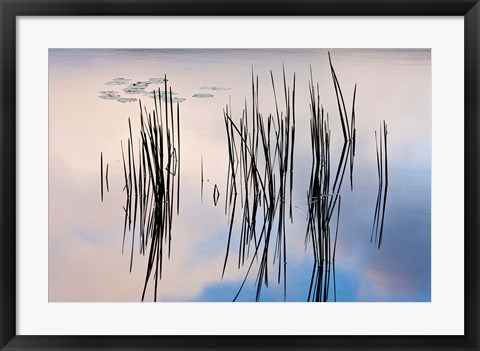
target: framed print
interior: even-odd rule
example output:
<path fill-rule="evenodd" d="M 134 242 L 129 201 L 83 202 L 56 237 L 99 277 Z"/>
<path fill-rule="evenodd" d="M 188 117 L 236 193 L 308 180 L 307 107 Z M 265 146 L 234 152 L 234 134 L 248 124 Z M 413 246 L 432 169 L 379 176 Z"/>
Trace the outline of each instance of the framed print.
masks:
<path fill-rule="evenodd" d="M 2 2 L 2 203 L 2 350 L 45 349 L 274 349 L 348 349 L 369 348 L 478 350 L 478 241 L 477 237 L 478 129 L 478 2 L 360 3 L 210 2 L 100 2 L 94 5 L 82 1 L 50 2 Z"/>

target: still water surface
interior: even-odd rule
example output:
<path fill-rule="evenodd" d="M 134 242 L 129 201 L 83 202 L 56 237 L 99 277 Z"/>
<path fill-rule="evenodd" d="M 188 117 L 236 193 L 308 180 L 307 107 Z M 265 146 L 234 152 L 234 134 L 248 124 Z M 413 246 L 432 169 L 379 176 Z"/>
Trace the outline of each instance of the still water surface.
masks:
<path fill-rule="evenodd" d="M 221 280 L 229 229 L 229 218 L 224 211 L 228 165 L 227 138 L 222 110 L 231 102 L 233 120 L 239 121 L 245 101 L 251 106 L 251 70 L 259 78 L 259 107 L 263 115 L 275 114 L 275 107 L 270 75 L 272 69 L 279 97 L 283 87 L 282 64 L 289 86 L 296 75 L 294 172 L 292 197 L 293 223 L 286 221 L 287 272 L 286 301 L 307 301 L 314 258 L 310 244 L 304 245 L 307 226 L 307 194 L 312 163 L 309 120 L 310 116 L 308 84 L 311 66 L 315 83 L 319 83 L 320 100 L 330 119 L 332 168 L 336 169 L 343 146 L 343 138 L 334 87 L 328 61 L 328 50 L 318 49 L 219 50 L 141 50 L 51 49 L 49 55 L 49 301 L 141 301 L 147 259 L 134 246 L 133 271 L 129 273 L 131 236 L 127 231 L 124 255 L 122 249 L 125 197 L 123 168 L 120 139 L 125 145 L 129 135 L 127 118 L 131 118 L 134 141 L 139 139 L 140 120 L 138 98 L 149 112 L 155 108 L 151 96 L 124 91 L 128 84 L 166 76 L 180 107 L 181 145 L 180 212 L 173 220 L 171 258 L 164 261 L 157 299 L 161 301 L 233 301 L 248 268 L 237 269 L 237 254 L 241 219 L 235 219 L 229 258 L 223 280 Z M 431 50 L 372 50 L 330 49 L 333 64 L 349 111 L 356 82 L 356 139 L 353 192 L 350 188 L 348 170 L 340 192 L 342 197 L 335 262 L 335 287 L 332 283 L 328 301 L 382 301 L 430 301 L 431 215 Z M 388 126 L 388 192 L 381 249 L 370 242 L 378 188 L 375 134 L 384 119 Z M 268 287 L 263 287 L 260 301 L 284 301 L 283 281 L 280 285 L 276 279 L 277 265 L 270 256 L 271 276 Z M 100 151 L 109 167 L 109 191 L 100 199 Z M 237 301 L 255 301 L 255 270 L 251 273 Z M 115 78 L 132 79 L 121 84 L 105 84 Z M 202 158 L 204 176 L 203 201 L 201 197 L 201 168 Z M 218 206 L 213 200 L 215 184 L 219 191 Z M 153 301 L 151 284 L 144 300 Z M 161 87 L 153 79 L 147 89 Z M 279 99 L 279 108 L 284 109 L 283 99 Z M 105 98 L 106 93 L 121 99 Z"/>

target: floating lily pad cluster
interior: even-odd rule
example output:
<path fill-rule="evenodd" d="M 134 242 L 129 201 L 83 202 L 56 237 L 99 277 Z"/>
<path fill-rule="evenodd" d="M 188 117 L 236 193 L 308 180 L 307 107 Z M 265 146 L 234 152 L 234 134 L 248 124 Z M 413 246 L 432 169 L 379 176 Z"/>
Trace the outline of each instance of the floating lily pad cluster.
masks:
<path fill-rule="evenodd" d="M 127 87 L 123 89 L 124 92 L 128 94 L 144 94 L 145 92 L 145 88 L 150 84 L 147 82 L 136 82 L 134 83 L 130 83 Z"/>
<path fill-rule="evenodd" d="M 166 101 L 173 103 L 180 103 L 186 100 L 185 98 L 176 96 L 177 93 L 168 91 L 168 92 L 160 90 L 161 87 L 151 87 L 151 85 L 161 85 L 165 83 L 165 78 L 151 78 L 145 81 L 132 81 L 132 79 L 119 77 L 105 83 L 107 85 L 119 86 L 126 85 L 122 90 L 124 94 L 131 95 L 142 95 L 154 99 L 160 92 L 160 97 L 164 103 Z M 106 100 L 115 100 L 120 103 L 130 103 L 139 100 L 135 97 L 129 97 L 121 96 L 118 91 L 99 91 L 99 98 Z M 202 86 L 200 90 L 221 91 L 231 90 L 230 88 L 211 86 Z M 196 93 L 191 96 L 195 98 L 210 98 L 215 96 L 211 93 L 205 93 Z"/>
<path fill-rule="evenodd" d="M 151 85 L 158 85 L 166 83 L 164 78 L 151 78 L 146 81 L 138 81 L 132 82 L 131 79 L 119 77 L 105 83 L 107 85 L 113 85 L 117 86 L 126 85 L 122 90 L 124 94 L 133 95 L 141 95 L 149 97 L 153 99 L 158 92 L 158 87 L 151 90 L 146 89 Z M 99 98 L 106 100 L 115 100 L 120 103 L 129 103 L 137 101 L 138 99 L 134 97 L 129 97 L 121 96 L 118 91 L 99 91 Z M 177 103 L 185 101 L 185 98 L 176 97 L 172 96 L 178 94 L 173 92 L 172 93 L 171 103 Z M 163 101 L 170 100 L 170 92 L 160 91 L 160 95 Z M 157 92 L 154 94 L 154 90 Z"/>

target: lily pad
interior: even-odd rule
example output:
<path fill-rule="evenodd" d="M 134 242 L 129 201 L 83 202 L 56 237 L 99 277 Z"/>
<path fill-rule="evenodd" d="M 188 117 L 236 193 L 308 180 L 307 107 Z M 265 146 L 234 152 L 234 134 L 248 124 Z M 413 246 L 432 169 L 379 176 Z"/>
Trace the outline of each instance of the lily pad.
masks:
<path fill-rule="evenodd" d="M 205 90 L 210 90 L 219 91 L 226 90 L 230 90 L 230 88 L 221 87 L 209 86 L 203 86 L 205 87 L 201 87 L 200 89 Z"/>
<path fill-rule="evenodd" d="M 127 87 L 123 89 L 124 92 L 128 94 L 143 94 L 145 93 L 144 89 L 150 84 L 147 82 L 143 82 L 137 81 L 139 82 L 130 83 Z"/>
<path fill-rule="evenodd" d="M 165 79 L 163 78 L 150 78 L 148 81 L 149 84 L 161 84 L 165 82 Z"/>
<path fill-rule="evenodd" d="M 117 101 L 121 103 L 129 103 L 137 101 L 137 99 L 135 98 L 118 98 Z"/>
<path fill-rule="evenodd" d="M 115 100 L 120 97 L 120 96 L 117 91 L 101 91 L 98 93 L 102 95 L 99 95 L 98 97 L 105 100 Z"/>
<path fill-rule="evenodd" d="M 131 79 L 121 78 L 115 78 L 110 81 L 104 84 L 109 85 L 124 85 L 131 81 Z"/>
<path fill-rule="evenodd" d="M 128 87 L 134 88 L 145 89 L 149 84 L 148 80 L 147 82 L 143 82 L 139 81 L 139 82 L 130 83 Z"/>
<path fill-rule="evenodd" d="M 156 91 L 145 92 L 144 90 L 144 95 L 145 95 L 153 99 L 153 98 L 158 97 L 158 90 L 154 90 Z M 164 92 L 166 91 L 160 91 L 160 97 L 161 95 L 162 99 L 165 99 L 166 95 L 168 97 L 170 97 L 170 92 L 166 93 Z M 178 94 L 175 92 L 173 92 L 171 93 L 172 97 Z"/>
<path fill-rule="evenodd" d="M 105 95 L 99 95 L 98 97 L 105 100 L 118 100 L 116 99 L 120 96 L 119 95 L 115 96 Z"/>
<path fill-rule="evenodd" d="M 214 97 L 214 95 L 206 93 L 195 93 L 197 94 L 193 94 L 192 97 L 201 98 L 209 98 Z"/>
<path fill-rule="evenodd" d="M 123 91 L 128 94 L 144 94 L 144 88 L 134 87 L 129 86 L 125 88 L 124 87 Z"/>

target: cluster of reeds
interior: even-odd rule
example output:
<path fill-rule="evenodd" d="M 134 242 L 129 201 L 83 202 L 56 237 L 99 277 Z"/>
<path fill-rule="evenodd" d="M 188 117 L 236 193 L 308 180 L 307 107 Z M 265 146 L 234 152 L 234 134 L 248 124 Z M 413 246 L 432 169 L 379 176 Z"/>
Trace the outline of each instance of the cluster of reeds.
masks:
<path fill-rule="evenodd" d="M 287 246 L 285 222 L 288 215 L 292 223 L 293 160 L 295 137 L 295 73 L 291 89 L 283 67 L 283 91 L 284 109 L 279 108 L 273 73 L 270 74 L 276 112 L 264 116 L 259 109 L 259 78 L 252 73 L 252 105 L 248 107 L 246 98 L 241 118 L 234 122 L 230 101 L 223 111 L 229 159 L 225 196 L 225 213 L 228 218 L 228 238 L 222 273 L 224 277 L 234 233 L 234 227 L 239 226 L 238 257 L 237 268 L 247 265 L 246 273 L 233 302 L 238 298 L 256 262 L 256 301 L 259 301 L 263 285 L 268 287 L 270 267 L 277 265 L 276 278 L 278 285 L 283 281 L 284 300 L 286 300 L 286 282 Z M 155 104 L 154 110 L 149 113 L 140 100 L 140 128 L 137 148 L 135 150 L 131 122 L 128 118 L 129 130 L 125 157 L 123 141 L 121 141 L 126 197 L 122 253 L 124 249 L 127 230 L 132 234 L 130 257 L 130 271 L 132 270 L 135 241 L 137 235 L 141 254 L 149 254 L 142 296 L 143 302 L 149 281 L 154 280 L 154 300 L 157 300 L 158 282 L 161 278 L 164 256 L 170 257 L 172 237 L 172 225 L 175 200 L 177 216 L 179 212 L 180 180 L 180 123 L 178 102 L 175 109 L 165 76 L 164 91 L 153 92 Z M 309 187 L 307 193 L 307 227 L 305 237 L 306 248 L 311 241 L 314 262 L 307 301 L 329 301 L 332 273 L 334 296 L 336 302 L 335 259 L 341 208 L 341 188 L 348 164 L 350 171 L 350 189 L 353 190 L 353 174 L 356 138 L 355 113 L 356 83 L 353 92 L 351 112 L 347 112 L 343 93 L 329 53 L 328 54 L 343 136 L 343 144 L 338 163 L 331 160 L 331 135 L 329 116 L 321 105 L 319 85 L 314 83 L 313 74 L 310 68 L 309 92 L 310 96 L 310 127 L 312 162 Z M 379 184 L 372 231 L 370 240 L 381 246 L 388 184 L 387 149 L 387 127 L 384 120 L 380 127 L 379 138 L 375 132 Z M 104 179 L 108 190 L 108 162 L 104 178 L 103 152 L 100 158 L 101 175 L 101 200 L 104 195 Z M 219 187 L 215 183 L 212 202 L 217 206 L 220 196 Z M 203 202 L 204 171 L 202 154 L 201 161 L 201 197 Z M 287 214 L 287 196 L 289 201 Z"/>
<path fill-rule="evenodd" d="M 348 162 L 350 166 L 350 180 L 351 190 L 353 190 L 353 175 L 355 151 L 356 131 L 355 102 L 357 85 L 355 83 L 353 94 L 352 107 L 350 117 L 350 123 L 348 116 L 343 95 L 340 84 L 332 63 L 330 53 L 328 53 L 330 67 L 335 90 L 337 103 L 344 137 L 344 141 L 341 158 L 339 163 L 343 165 L 342 176 L 338 185 L 339 188 L 343 179 L 343 174 Z M 336 178 L 338 180 L 338 173 Z"/>
<path fill-rule="evenodd" d="M 383 235 L 384 219 L 386 204 L 388 185 L 388 171 L 387 148 L 387 126 L 385 120 L 380 125 L 379 135 L 377 138 L 377 131 L 375 131 L 376 150 L 378 177 L 378 190 L 371 236 L 370 241 L 371 243 L 375 232 L 375 243 L 377 244 L 377 248 L 380 249 L 382 242 Z"/>
<path fill-rule="evenodd" d="M 180 182 L 180 129 L 179 104 L 176 105 L 176 116 L 174 112 L 174 106 L 170 87 L 170 99 L 166 98 L 162 107 L 162 94 L 167 95 L 167 80 L 165 76 L 165 93 L 160 90 L 154 92 L 155 108 L 149 113 L 139 100 L 140 112 L 140 127 L 137 150 L 135 150 L 130 118 L 129 120 L 129 137 L 127 141 L 127 158 L 125 157 L 123 142 L 121 141 L 126 197 L 122 251 L 123 252 L 127 228 L 132 234 L 132 240 L 130 256 L 130 272 L 132 269 L 135 239 L 138 231 L 140 254 L 145 255 L 148 251 L 148 260 L 142 297 L 144 301 L 147 286 L 151 278 L 154 282 L 154 300 L 157 300 L 158 281 L 162 278 L 162 265 L 166 250 L 169 259 L 171 250 L 173 214 L 176 200 L 176 210 L 178 216 L 179 208 Z"/>
<path fill-rule="evenodd" d="M 240 191 L 241 205 L 241 221 L 238 251 L 238 268 L 243 265 L 248 258 L 250 261 L 246 275 L 234 300 L 239 296 L 255 260 L 260 260 L 256 281 L 256 300 L 259 300 L 263 284 L 268 287 L 269 277 L 269 255 L 271 251 L 272 236 L 276 235 L 273 258 L 273 266 L 278 262 L 277 280 L 279 284 L 283 276 L 284 298 L 286 300 L 286 241 L 285 232 L 286 194 L 290 193 L 290 218 L 293 222 L 291 195 L 293 184 L 293 151 L 295 128 L 295 74 L 293 78 L 293 88 L 287 87 L 285 71 L 283 68 L 283 83 L 285 110 L 279 111 L 273 73 L 270 72 L 275 103 L 276 113 L 264 117 L 259 111 L 258 88 L 258 75 L 255 79 L 252 71 L 252 111 L 250 115 L 246 100 L 242 116 L 236 124 L 232 119 L 231 104 L 224 109 L 224 116 L 227 138 L 229 160 L 225 204 L 225 212 L 229 217 L 229 230 L 226 253 L 222 273 L 223 278 L 228 259 L 237 205 L 238 194 Z M 249 257 L 251 249 L 254 255 Z M 264 209 L 259 215 L 259 208 Z"/>
<path fill-rule="evenodd" d="M 333 271 L 334 291 L 334 297 L 336 301 L 336 292 L 334 271 L 335 267 L 335 256 L 338 233 L 338 227 L 340 215 L 341 199 L 340 191 L 347 164 L 350 163 L 350 177 L 351 187 L 353 191 L 353 163 L 355 143 L 355 106 L 356 84 L 354 89 L 351 115 L 348 118 L 342 91 L 329 54 L 329 59 L 332 77 L 334 84 L 344 139 L 342 151 L 337 167 L 333 184 L 331 182 L 331 154 L 330 150 L 331 134 L 329 123 L 329 117 L 320 102 L 319 84 L 314 84 L 311 68 L 309 85 L 310 97 L 310 122 L 312 161 L 309 189 L 307 193 L 308 214 L 307 219 L 307 229 L 304 243 L 311 241 L 314 259 L 314 263 L 307 301 L 317 302 L 328 301 L 329 296 L 331 271 Z M 335 213 L 337 219 L 333 237 L 333 231 L 330 223 Z"/>

